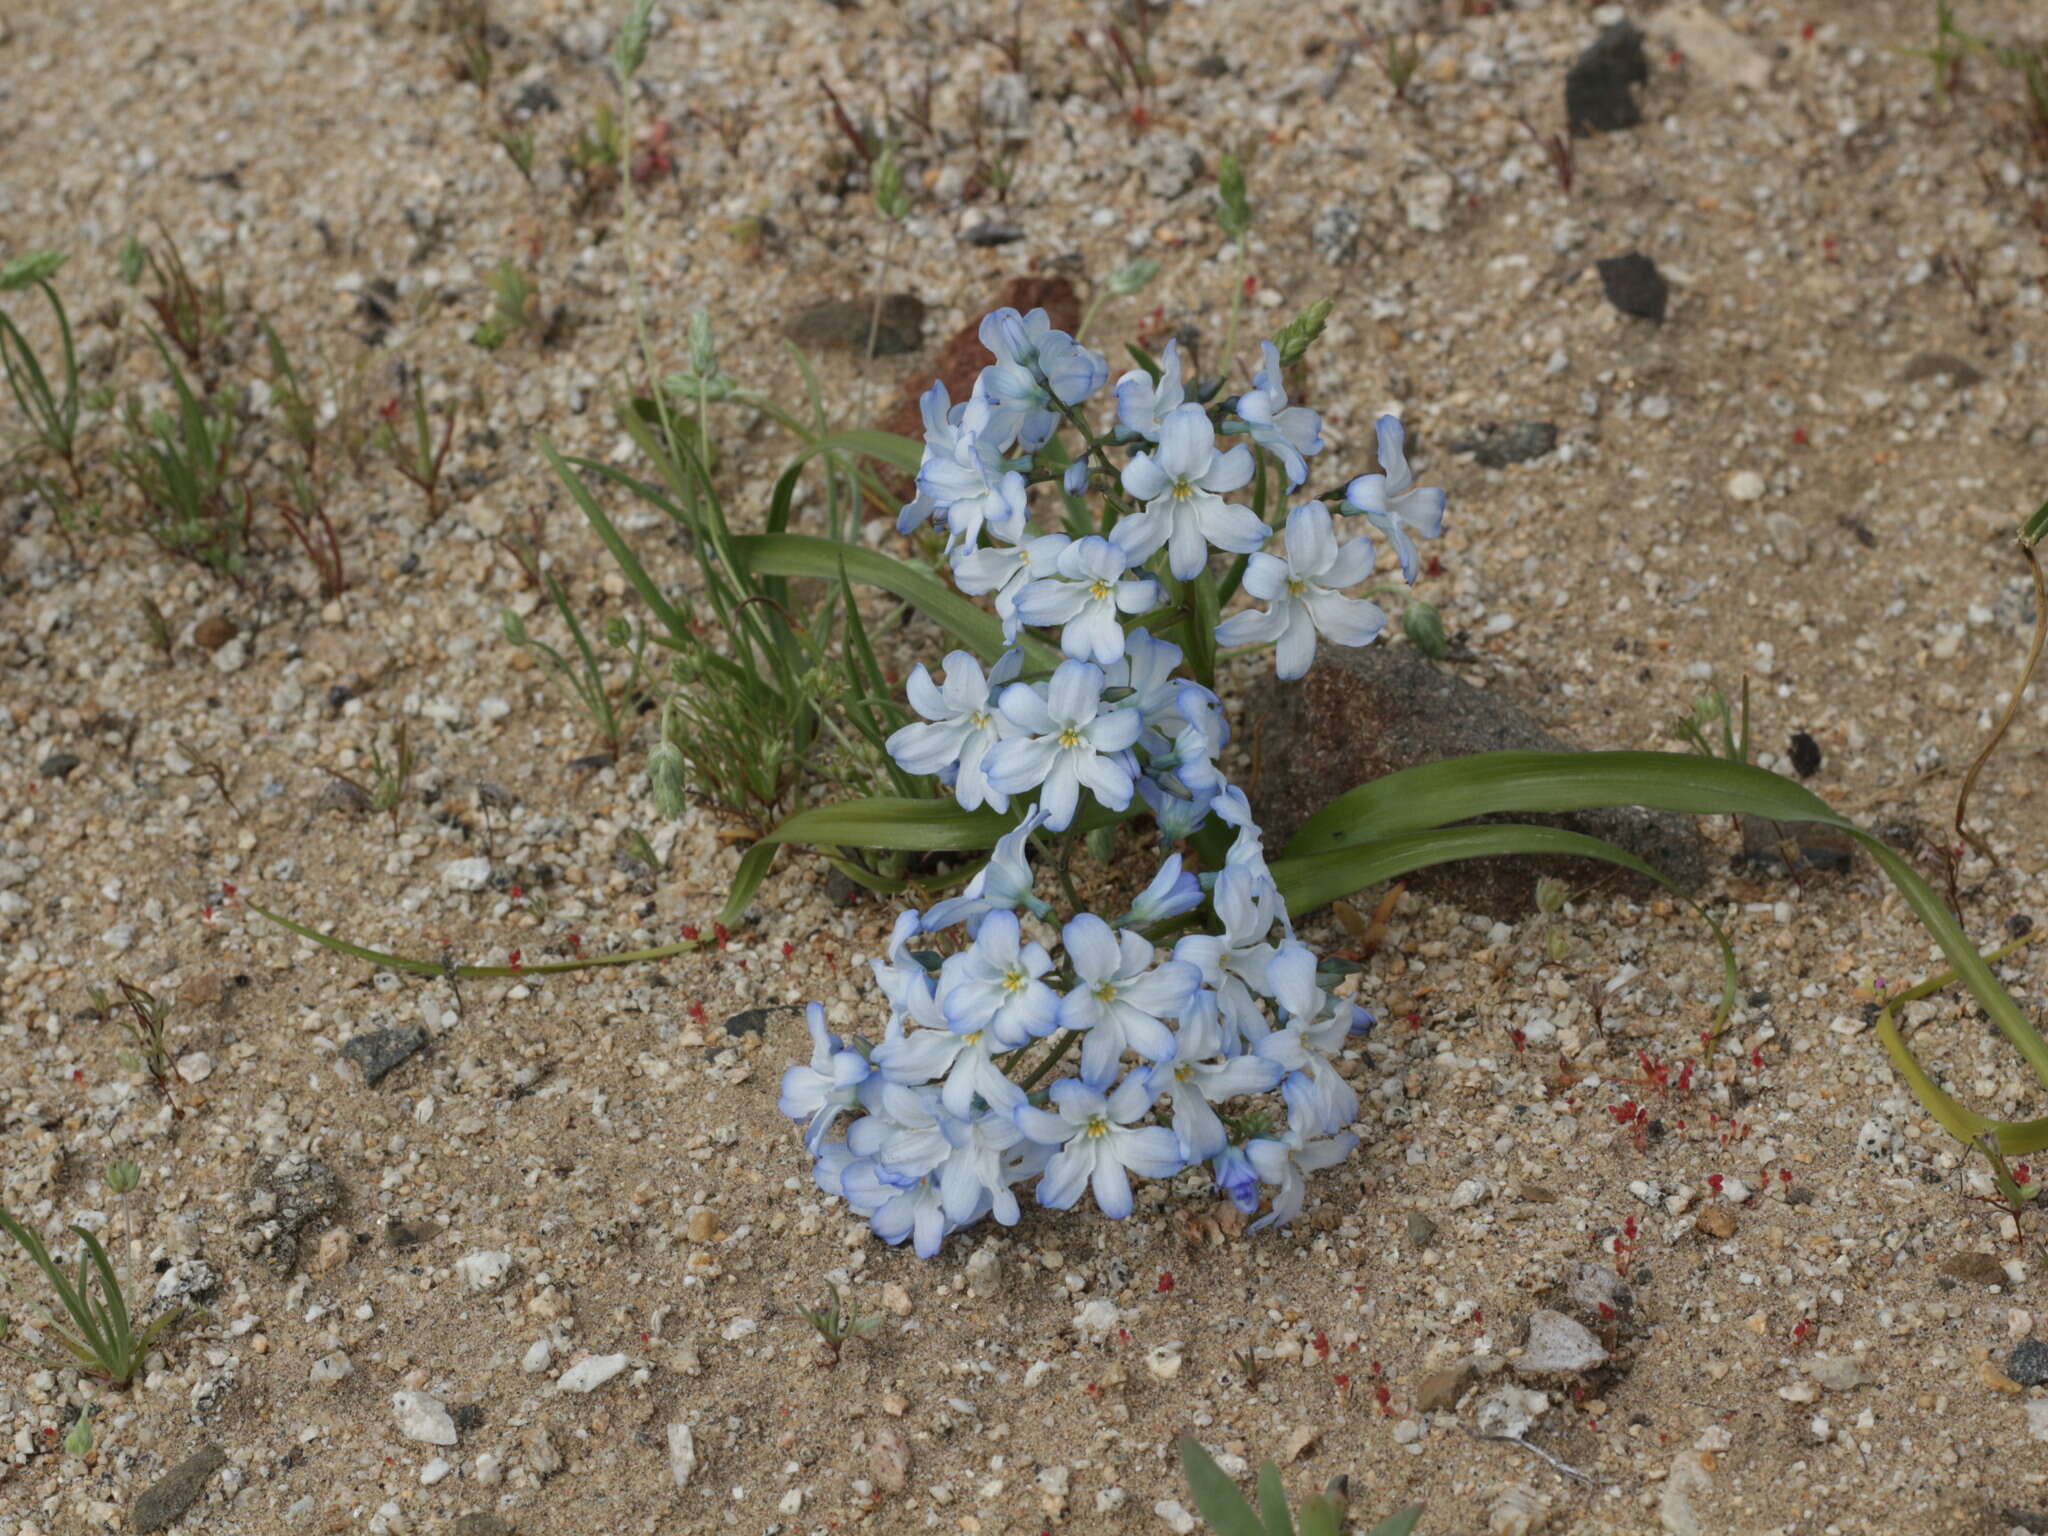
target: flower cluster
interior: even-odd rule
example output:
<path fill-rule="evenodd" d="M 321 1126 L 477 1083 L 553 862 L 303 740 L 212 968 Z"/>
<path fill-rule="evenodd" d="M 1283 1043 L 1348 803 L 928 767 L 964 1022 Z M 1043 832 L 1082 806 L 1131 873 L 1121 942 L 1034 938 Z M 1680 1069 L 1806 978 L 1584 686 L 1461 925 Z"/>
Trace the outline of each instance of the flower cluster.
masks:
<path fill-rule="evenodd" d="M 1041 1205 L 1065 1210 L 1087 1193 L 1112 1218 L 1133 1210 L 1132 1177 L 1164 1179 L 1198 1168 L 1259 1227 L 1290 1222 L 1303 1206 L 1307 1174 L 1348 1156 L 1358 1101 L 1334 1061 L 1373 1020 L 1295 932 L 1248 803 L 1220 766 L 1229 731 L 1213 683 L 1215 648 L 1272 644 L 1280 678 L 1302 677 L 1319 641 L 1363 646 L 1385 628 L 1385 613 L 1362 594 L 1378 563 L 1371 538 L 1338 530 L 1355 519 L 1384 534 L 1411 580 L 1417 539 L 1441 534 L 1444 493 L 1415 485 L 1394 417 L 1378 422 L 1379 471 L 1289 510 L 1278 547 L 1261 512 L 1269 479 L 1293 492 L 1323 445 L 1319 416 L 1286 395 L 1282 346 L 1268 341 L 1250 388 L 1230 399 L 1186 377 L 1176 345 L 1116 381 L 1114 421 L 1093 429 L 1082 407 L 1109 381 L 1106 361 L 1036 312 L 989 314 L 979 334 L 995 360 L 958 405 L 939 383 L 924 397 L 925 458 L 900 530 L 939 529 L 956 586 L 992 602 L 1009 649 L 986 660 L 960 649 L 909 679 L 910 720 L 886 744 L 903 771 L 936 777 L 963 807 L 1016 818 L 961 894 L 898 915 L 886 954 L 871 964 L 887 1011 L 876 1039 L 838 1037 L 811 1006 L 812 1059 L 784 1074 L 780 1108 L 804 1125 L 818 1184 L 868 1220 L 879 1237 L 931 1256 L 947 1234 L 990 1217 L 1014 1224 L 1025 1182 Z M 1057 848 L 1064 894 L 1075 840 L 1148 815 L 1163 842 L 1155 875 L 1118 916 L 1056 908 L 1037 891 L 1039 870 Z M 1056 482 L 1067 508 L 1064 533 L 1033 528 L 1031 487 Z M 1201 632 L 1238 590 L 1259 601 Z M 1019 643 L 1026 628 L 1049 631 L 1058 648 Z M 1082 440 L 1071 460 L 1053 442 L 1068 427 Z"/>

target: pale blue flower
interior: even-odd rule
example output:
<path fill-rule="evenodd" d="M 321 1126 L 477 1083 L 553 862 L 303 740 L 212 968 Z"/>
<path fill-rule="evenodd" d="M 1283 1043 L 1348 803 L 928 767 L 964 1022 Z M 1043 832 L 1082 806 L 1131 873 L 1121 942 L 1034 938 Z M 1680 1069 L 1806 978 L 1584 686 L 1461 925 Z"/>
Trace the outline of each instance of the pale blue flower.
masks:
<path fill-rule="evenodd" d="M 826 1029 L 823 1006 L 814 1002 L 806 1006 L 806 1024 L 814 1046 L 810 1063 L 790 1065 L 781 1078 L 778 1109 L 787 1117 L 806 1124 L 805 1147 L 816 1156 L 838 1116 L 858 1108 L 859 1090 L 872 1071 L 868 1058 Z"/>
<path fill-rule="evenodd" d="M 1165 860 L 1156 876 L 1133 901 L 1129 910 L 1119 921 L 1119 926 L 1147 927 L 1197 909 L 1205 899 L 1199 878 L 1193 872 L 1184 870 L 1181 856 L 1176 852 Z"/>
<path fill-rule="evenodd" d="M 1158 825 L 1163 842 L 1169 846 L 1193 835 L 1207 821 L 1210 805 L 1209 799 L 1196 797 L 1156 777 L 1149 775 L 1138 780 L 1137 788 Z"/>
<path fill-rule="evenodd" d="M 1441 488 L 1417 487 L 1403 447 L 1403 426 L 1397 417 L 1382 415 L 1376 422 L 1377 455 L 1385 473 L 1358 476 L 1349 483 L 1344 499 L 1347 506 L 1364 515 L 1369 523 L 1387 536 L 1399 559 L 1404 579 L 1413 584 L 1419 564 L 1413 538 L 1435 539 L 1441 536 L 1447 495 Z"/>
<path fill-rule="evenodd" d="M 981 342 L 997 359 L 979 377 L 975 391 L 989 399 L 992 407 L 992 430 L 1005 445 L 1014 440 L 1026 452 L 1033 452 L 1051 437 L 1061 420 L 1053 401 L 1073 407 L 1090 397 L 1107 379 L 1107 360 L 1053 327 L 1043 308 L 1024 315 L 1009 307 L 985 315 L 979 331 Z"/>
<path fill-rule="evenodd" d="M 1255 1037 L 1267 1027 L 1255 998 L 1271 995 L 1270 967 L 1276 952 L 1268 937 L 1284 912 L 1284 903 L 1271 880 L 1250 870 L 1227 865 L 1218 876 L 1212 894 L 1212 908 L 1223 926 L 1220 934 L 1188 934 L 1176 943 L 1175 957 L 1198 967 L 1204 984 L 1219 995 L 1224 1023 L 1240 1034 Z"/>
<path fill-rule="evenodd" d="M 1264 367 L 1253 376 L 1253 388 L 1238 397 L 1235 408 L 1254 441 L 1274 453 L 1284 466 L 1290 491 L 1307 478 L 1306 458 L 1322 450 L 1319 414 L 1306 407 L 1289 405 L 1277 348 L 1271 340 L 1262 343 Z"/>
<path fill-rule="evenodd" d="M 1264 610 L 1244 610 L 1223 621 L 1215 631 L 1219 646 L 1274 643 L 1277 676 L 1285 681 L 1301 678 L 1310 668 L 1319 634 L 1342 646 L 1364 646 L 1384 629 L 1388 616 L 1373 602 L 1344 595 L 1344 589 L 1363 583 L 1372 572 L 1376 557 L 1370 539 L 1361 537 L 1340 544 L 1334 535 L 1332 516 L 1321 502 L 1311 502 L 1292 509 L 1285 528 L 1285 558 L 1261 552 L 1250 556 L 1242 582 L 1247 593 L 1269 604 Z"/>
<path fill-rule="evenodd" d="M 1073 542 L 1068 535 L 1055 533 L 1026 538 L 1019 542 L 970 549 L 963 547 L 955 553 L 952 568 L 956 587 L 967 595 L 993 595 L 993 605 L 1003 624 L 1005 642 L 1014 642 L 1023 624 L 1016 611 L 1016 600 L 1029 582 L 1054 573 L 1060 556 Z"/>
<path fill-rule="evenodd" d="M 1207 1160 L 1225 1150 L 1228 1133 L 1214 1106 L 1242 1096 L 1269 1091 L 1281 1081 L 1285 1069 L 1276 1062 L 1252 1054 L 1224 1057 L 1215 994 L 1203 991 L 1183 1015 L 1175 1057 L 1150 1069 L 1149 1080 L 1153 1094 L 1165 1097 L 1173 1108 L 1173 1127 L 1185 1159 L 1191 1163 Z"/>
<path fill-rule="evenodd" d="M 1281 1141 L 1263 1138 L 1248 1143 L 1244 1152 L 1263 1183 L 1276 1188 L 1268 1214 L 1251 1224 L 1251 1230 L 1290 1225 L 1304 1205 L 1307 1174 L 1344 1161 L 1358 1145 L 1358 1137 L 1349 1133 L 1316 1140 L 1304 1138 L 1291 1129 Z"/>
<path fill-rule="evenodd" d="M 1036 627 L 1062 625 L 1061 646 L 1067 656 L 1106 666 L 1123 657 L 1126 638 L 1118 615 L 1142 613 L 1158 606 L 1165 595 L 1157 580 L 1144 576 L 1131 577 L 1125 555 L 1111 540 L 1091 535 L 1074 542 L 1059 553 L 1054 571 L 1030 582 L 1015 598 L 1015 614 L 1022 623 Z"/>
<path fill-rule="evenodd" d="M 1007 1102 L 1018 1090 L 993 1060 L 1004 1048 L 990 1030 L 944 1023 L 942 1028 L 918 1028 L 876 1047 L 872 1064 L 892 1084 L 910 1087 L 941 1081 L 941 1101 L 949 1112 L 962 1117 L 970 1115 L 977 1096 L 992 1105 Z"/>
<path fill-rule="evenodd" d="M 935 993 L 948 1024 L 955 1030 L 987 1031 L 1003 1049 L 1016 1049 L 1051 1032 L 1060 1012 L 1060 997 L 1041 978 L 1053 967 L 1051 958 L 1042 945 L 1022 940 L 1019 920 L 1013 911 L 992 911 L 985 915 L 970 947 L 945 959 Z"/>
<path fill-rule="evenodd" d="M 1040 786 L 1047 830 L 1064 831 L 1072 822 L 1083 786 L 1104 806 L 1118 812 L 1128 807 L 1133 790 L 1133 774 L 1124 759 L 1143 725 L 1136 712 L 1103 705 L 1103 671 L 1091 662 L 1063 661 L 1045 688 L 1014 682 L 1000 695 L 1000 708 L 1017 732 L 998 744 L 984 763 L 991 784 L 1005 794 L 1020 795 Z"/>
<path fill-rule="evenodd" d="M 1033 876 L 1026 855 L 1030 837 L 1044 824 L 1046 814 L 1042 807 L 1033 807 L 1022 821 L 998 841 L 987 864 L 971 878 L 961 895 L 937 902 L 923 917 L 923 930 L 931 933 L 964 921 L 970 936 L 975 935 L 983 918 L 995 911 L 1012 911 L 1021 906 L 1044 918 L 1052 911 L 1049 905 L 1033 895 Z"/>
<path fill-rule="evenodd" d="M 1028 517 L 1025 477 L 1007 465 L 989 401 L 979 396 L 971 398 L 947 440 L 936 450 L 928 443 L 917 481 L 920 496 L 946 524 L 948 551 L 977 544 L 985 523 L 1013 542 L 1023 537 Z"/>
<path fill-rule="evenodd" d="M 1050 1110 L 1024 1105 L 1013 1111 L 1018 1125 L 1030 1140 L 1061 1149 L 1053 1155 L 1035 1192 L 1040 1204 L 1052 1209 L 1069 1209 L 1084 1189 L 1092 1187 L 1098 1208 L 1113 1219 L 1128 1217 L 1134 1206 L 1129 1174 L 1152 1178 L 1170 1177 L 1184 1166 L 1175 1134 L 1168 1126 L 1132 1124 L 1151 1109 L 1152 1096 L 1143 1074 L 1132 1074 L 1108 1094 L 1071 1077 L 1054 1083 L 1049 1090 Z"/>
<path fill-rule="evenodd" d="M 1242 443 L 1219 455 L 1212 426 L 1202 407 L 1191 403 L 1174 408 L 1163 420 L 1157 453 L 1138 451 L 1121 472 L 1124 490 L 1145 504 L 1144 509 L 1119 521 L 1113 533 L 1135 565 L 1165 546 L 1170 570 L 1178 580 L 1190 581 L 1205 568 L 1211 546 L 1229 553 L 1248 553 L 1262 547 L 1270 530 L 1247 508 L 1225 502 L 1223 496 L 1248 484 L 1255 469 L 1251 447 Z"/>
<path fill-rule="evenodd" d="M 922 663 L 914 669 L 905 687 L 909 702 L 925 720 L 900 727 L 884 743 L 891 756 L 907 773 L 951 777 L 958 804 L 971 811 L 985 805 L 1000 812 L 1008 809 L 1008 797 L 989 786 L 983 768 L 988 751 L 1012 730 L 991 701 L 991 690 L 1015 679 L 1022 669 L 1022 652 L 1009 651 L 986 677 L 973 654 L 963 650 L 949 653 L 944 660 L 944 685 L 935 684 Z"/>
<path fill-rule="evenodd" d="M 1119 429 L 1128 436 L 1154 442 L 1160 440 L 1162 419 L 1185 401 L 1181 359 L 1177 339 L 1168 341 L 1159 356 L 1160 376 L 1156 384 L 1150 372 L 1140 366 L 1120 376 L 1115 388 Z"/>
<path fill-rule="evenodd" d="M 1061 938 L 1077 984 L 1059 1004 L 1059 1028 L 1082 1032 L 1081 1075 L 1086 1082 L 1104 1084 L 1114 1075 L 1127 1050 L 1155 1062 L 1167 1059 L 1175 1053 L 1175 1036 L 1163 1021 L 1178 1016 L 1202 984 L 1197 967 L 1175 959 L 1157 965 L 1153 944 L 1129 929 L 1119 933 L 1095 914 L 1081 913 L 1065 924 Z"/>
<path fill-rule="evenodd" d="M 1089 483 L 1089 466 L 1087 458 L 1083 456 L 1070 463 L 1062 475 L 1062 489 L 1067 496 L 1079 498 L 1086 493 Z"/>

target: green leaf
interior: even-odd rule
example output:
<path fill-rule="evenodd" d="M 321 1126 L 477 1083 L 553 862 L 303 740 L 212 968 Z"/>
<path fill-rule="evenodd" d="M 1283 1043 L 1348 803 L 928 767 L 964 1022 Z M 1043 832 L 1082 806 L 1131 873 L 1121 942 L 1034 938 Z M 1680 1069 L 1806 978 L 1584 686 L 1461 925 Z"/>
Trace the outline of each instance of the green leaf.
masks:
<path fill-rule="evenodd" d="M 1417 1505 L 1403 1509 L 1371 1529 L 1366 1536 L 1410 1536 L 1423 1513 L 1423 1506 Z"/>
<path fill-rule="evenodd" d="M 250 910 L 295 934 L 332 951 L 389 970 L 421 976 L 450 977 L 458 980 L 553 974 L 648 962 L 699 950 L 703 943 L 695 939 L 649 949 L 590 956 L 582 959 L 515 966 L 450 965 L 445 961 L 433 961 L 399 956 L 348 942 L 270 911 L 245 895 L 240 898 Z"/>
<path fill-rule="evenodd" d="M 1147 350 L 1135 342 L 1126 344 L 1126 351 L 1138 365 L 1148 374 L 1155 385 L 1159 382 L 1163 374 L 1162 364 Z"/>
<path fill-rule="evenodd" d="M 17 255 L 0 268 L 0 292 L 16 290 L 40 282 L 47 282 L 62 267 L 68 258 L 67 254 L 50 250 L 30 250 Z"/>
<path fill-rule="evenodd" d="M 842 564 L 848 579 L 886 591 L 909 603 L 988 663 L 1007 649 L 999 619 L 951 590 L 928 571 L 881 552 L 813 536 L 785 534 L 738 535 L 731 541 L 735 557 L 749 573 L 759 577 L 806 577 L 835 582 Z M 1052 669 L 1060 659 L 1057 652 L 1042 641 L 1023 639 L 1028 666 Z"/>
<path fill-rule="evenodd" d="M 1247 198 L 1245 180 L 1241 163 L 1235 154 L 1225 153 L 1219 159 L 1217 221 L 1233 241 L 1242 239 L 1251 225 L 1252 217 Z"/>
<path fill-rule="evenodd" d="M 1183 1469 L 1197 1509 L 1216 1536 L 1266 1536 L 1265 1529 L 1234 1483 L 1221 1470 L 1206 1450 L 1194 1438 L 1184 1436 L 1180 1442 Z"/>
<path fill-rule="evenodd" d="M 1120 297 L 1131 297 L 1142 291 L 1162 270 L 1162 262 L 1153 258 L 1138 258 L 1115 269 L 1109 275 L 1106 285 L 1112 293 Z"/>
<path fill-rule="evenodd" d="M 2023 526 L 2019 535 L 2020 541 L 2029 548 L 2038 545 L 2044 538 L 2048 538 L 2048 500 L 2044 502 Z"/>
<path fill-rule="evenodd" d="M 1309 911 L 1364 888 L 1429 866 L 1471 858 L 1507 855 L 1552 855 L 1588 858 L 1620 865 L 1663 886 L 1694 909 L 1712 932 L 1723 960 L 1723 996 L 1715 1017 L 1716 1028 L 1726 1021 L 1735 1003 L 1739 974 L 1734 952 L 1723 930 L 1701 905 L 1645 861 L 1601 839 L 1557 828 L 1492 824 L 1408 833 L 1316 854 L 1282 857 L 1269 868 L 1293 915 Z"/>
<path fill-rule="evenodd" d="M 1294 1536 L 1294 1528 L 1288 1507 L 1283 1480 L 1277 1465 L 1268 1458 L 1260 1465 L 1257 1481 L 1261 1515 L 1269 1536 Z"/>

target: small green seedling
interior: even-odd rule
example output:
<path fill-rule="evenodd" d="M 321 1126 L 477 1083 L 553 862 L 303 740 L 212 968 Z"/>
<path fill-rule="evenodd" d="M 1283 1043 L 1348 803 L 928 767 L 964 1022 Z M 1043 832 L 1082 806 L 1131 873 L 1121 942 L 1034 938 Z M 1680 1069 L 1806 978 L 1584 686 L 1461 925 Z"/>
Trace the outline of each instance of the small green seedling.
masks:
<path fill-rule="evenodd" d="M 644 865 L 651 873 L 658 874 L 663 873 L 666 864 L 645 835 L 637 829 L 628 829 L 620 834 L 619 842 L 620 850 L 628 857 Z M 676 756 L 681 757 L 673 748 L 664 744 L 663 750 Z M 650 754 L 650 769 L 654 755 Z"/>
<path fill-rule="evenodd" d="M 141 508 L 140 530 L 163 549 L 223 575 L 240 578 L 253 519 L 254 499 L 234 460 L 240 431 L 233 407 L 193 389 L 160 333 L 149 332 L 167 368 L 175 399 L 175 410 L 144 410 L 135 399 L 128 401 L 124 417 L 130 440 L 117 451 L 116 466 L 135 492 Z"/>
<path fill-rule="evenodd" d="M 159 223 L 163 241 L 161 258 L 155 246 L 144 247 L 144 259 L 157 284 L 157 291 L 144 297 L 157 316 L 162 332 L 211 389 L 217 372 L 216 344 L 226 335 L 229 317 L 224 282 L 218 279 L 204 287 L 193 278 L 169 230 Z"/>
<path fill-rule="evenodd" d="M 598 171 L 616 171 L 624 163 L 626 151 L 625 125 L 608 102 L 600 102 L 595 108 L 592 125 L 580 130 L 576 141 L 570 151 L 570 159 L 580 169 L 587 173 Z"/>
<path fill-rule="evenodd" d="M 416 764 L 415 756 L 409 744 L 406 727 L 401 723 L 396 734 L 394 756 L 387 760 L 373 741 L 369 750 L 370 782 L 366 785 L 331 768 L 324 770 L 334 778 L 356 790 L 361 797 L 363 806 L 373 813 L 390 817 L 394 838 L 397 834 L 399 812 L 409 792 Z"/>
<path fill-rule="evenodd" d="M 497 134 L 497 142 L 530 187 L 533 183 L 533 173 L 536 151 L 536 138 L 532 129 L 525 127 L 506 127 Z"/>
<path fill-rule="evenodd" d="M 1742 691 L 1739 724 L 1726 699 L 1718 690 L 1706 694 L 1689 714 L 1673 722 L 1671 729 L 1698 754 L 1744 764 L 1749 763 L 1751 750 L 1749 684 L 1745 677 Z M 1718 726 L 1719 741 L 1711 740 L 1708 731 Z"/>
<path fill-rule="evenodd" d="M 414 376 L 409 402 L 394 397 L 381 408 L 373 442 L 401 475 L 420 489 L 426 500 L 426 522 L 432 525 L 441 512 L 440 485 L 443 466 L 452 442 L 457 413 L 451 404 L 437 442 L 421 378 Z M 409 404 L 409 432 L 401 434 L 398 423 L 399 411 Z"/>
<path fill-rule="evenodd" d="M 508 642 L 529 651 L 550 675 L 569 690 L 590 717 L 606 749 L 616 760 L 633 731 L 633 718 L 614 702 L 600 661 L 557 576 L 541 568 L 537 553 L 529 546 L 514 546 L 514 551 L 532 580 L 542 586 L 570 633 L 578 660 L 573 662 L 553 646 L 531 635 L 520 616 L 508 608 L 501 612 L 501 631 Z M 601 636 L 608 646 L 626 651 L 631 661 L 623 696 L 629 702 L 639 697 L 647 635 L 644 623 L 637 627 L 616 614 L 605 626 Z"/>
<path fill-rule="evenodd" d="M 1406 90 L 1418 71 L 1422 58 L 1422 48 L 1415 38 L 1388 34 L 1379 61 L 1395 99 L 1406 102 Z"/>
<path fill-rule="evenodd" d="M 540 308 L 538 288 L 510 259 L 502 259 L 483 281 L 494 297 L 493 313 L 470 335 L 472 343 L 487 350 L 497 350 L 519 333 L 537 324 Z"/>
<path fill-rule="evenodd" d="M 1183 1469 L 1194 1501 L 1206 1524 L 1219 1536 L 1297 1536 L 1342 1536 L 1349 1502 L 1348 1478 L 1334 1477 L 1321 1493 L 1305 1498 L 1297 1514 L 1290 1515 L 1284 1487 L 1277 1465 L 1269 1459 L 1262 1463 L 1258 1476 L 1259 1511 L 1255 1511 L 1207 1451 L 1190 1436 L 1180 1440 Z M 1372 1528 L 1367 1536 L 1409 1536 L 1421 1516 L 1421 1507 L 1412 1505 Z"/>
<path fill-rule="evenodd" d="M 175 1307 L 137 1332 L 120 1280 L 102 1242 L 83 1226 L 70 1227 L 83 1244 L 75 1279 L 68 1276 L 38 1235 L 22 1224 L 4 1207 L 0 1207 L 0 1227 L 42 1272 L 58 1306 L 38 1304 L 45 1336 L 55 1342 L 69 1358 L 30 1356 L 45 1369 L 72 1365 L 115 1389 L 127 1389 L 135 1380 L 156 1340 L 185 1318 L 187 1309 Z M 115 1163 L 108 1168 L 105 1182 L 123 1203 L 139 1182 L 139 1170 L 134 1163 Z M 11 1319 L 0 1317 L 0 1340 L 12 1333 Z"/>
<path fill-rule="evenodd" d="M 799 1314 L 817 1332 L 832 1365 L 838 1362 L 843 1344 L 848 1338 L 872 1335 L 880 1327 L 880 1318 L 872 1316 L 861 1316 L 844 1310 L 842 1297 L 836 1284 L 828 1283 L 831 1299 L 825 1306 L 814 1308 L 799 1308 Z"/>
<path fill-rule="evenodd" d="M 169 621 L 158 604 L 150 596 L 144 595 L 138 598 L 138 609 L 146 635 L 152 646 L 158 650 L 168 662 L 174 651 L 174 639 Z"/>
<path fill-rule="evenodd" d="M 0 295 L 32 288 L 40 290 L 58 326 L 61 362 L 61 388 L 54 388 L 34 349 L 4 310 L 0 310 L 0 364 L 12 395 L 45 453 L 65 464 L 75 494 L 84 492 L 78 453 L 81 402 L 77 361 L 68 316 L 52 280 L 67 258 L 60 252 L 31 250 L 9 261 L 0 271 Z"/>
<path fill-rule="evenodd" d="M 125 1028 L 133 1047 L 119 1052 L 117 1058 L 126 1071 L 146 1071 L 160 1092 L 169 1098 L 173 1061 L 165 1038 L 172 1004 L 168 998 L 160 998 L 146 989 L 117 978 L 115 984 L 126 1012 L 117 1010 L 101 988 L 92 988 L 90 994 L 95 1010 L 102 1020 L 113 1018 Z"/>

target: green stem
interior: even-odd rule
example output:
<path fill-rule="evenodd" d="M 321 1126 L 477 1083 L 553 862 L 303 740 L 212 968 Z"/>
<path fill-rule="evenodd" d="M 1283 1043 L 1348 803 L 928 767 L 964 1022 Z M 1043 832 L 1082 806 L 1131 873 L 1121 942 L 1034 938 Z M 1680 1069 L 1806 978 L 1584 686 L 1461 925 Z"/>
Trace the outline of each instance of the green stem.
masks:
<path fill-rule="evenodd" d="M 1058 1037 L 1053 1048 L 1018 1086 L 1027 1094 L 1053 1070 L 1080 1037 L 1080 1031 L 1066 1030 Z"/>
<path fill-rule="evenodd" d="M 1234 365 L 1234 355 L 1248 265 L 1247 233 L 1237 239 L 1237 261 L 1220 371 L 1227 374 Z"/>

